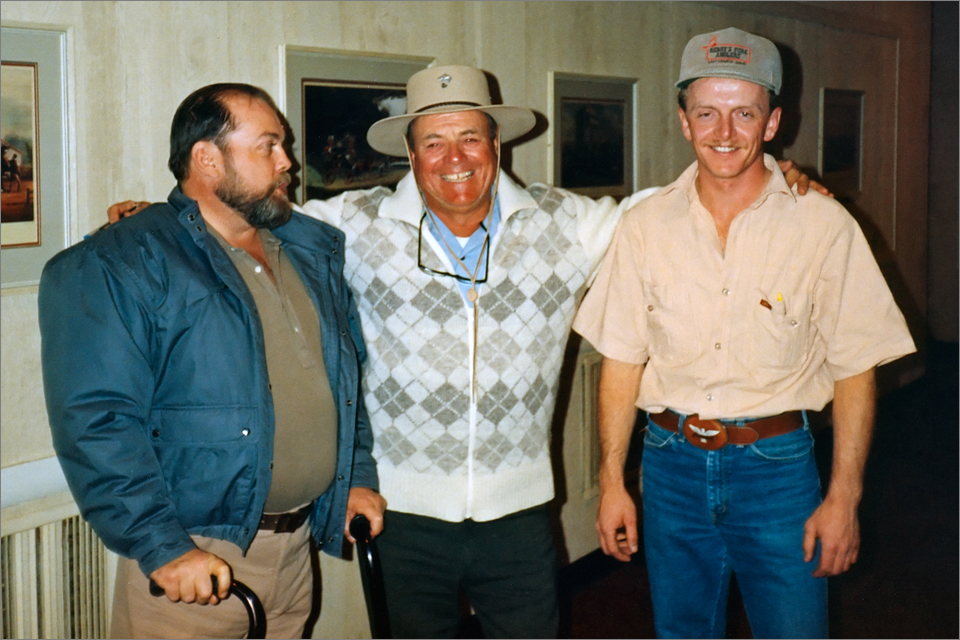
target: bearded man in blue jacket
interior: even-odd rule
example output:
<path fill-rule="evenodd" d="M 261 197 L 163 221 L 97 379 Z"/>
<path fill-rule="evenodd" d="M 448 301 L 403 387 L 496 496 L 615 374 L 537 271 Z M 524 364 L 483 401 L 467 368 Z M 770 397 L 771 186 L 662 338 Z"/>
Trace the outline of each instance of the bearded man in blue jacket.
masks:
<path fill-rule="evenodd" d="M 301 637 L 313 603 L 310 534 L 322 550 L 340 557 L 348 519 L 361 512 L 370 519 L 374 535 L 381 530 L 385 501 L 380 497 L 368 418 L 360 392 L 360 369 L 364 348 L 352 294 L 343 277 L 343 233 L 328 225 L 292 212 L 285 193 L 289 178 L 282 119 L 269 94 L 249 85 L 219 84 L 198 89 L 180 104 L 172 124 L 169 167 L 178 181 L 166 204 L 155 205 L 153 215 L 136 216 L 56 255 L 44 269 L 39 295 L 44 385 L 54 445 L 82 514 L 110 549 L 120 554 L 111 636 L 116 637 L 238 637 L 246 630 L 247 615 L 235 598 L 209 609 L 189 604 L 216 604 L 227 596 L 232 577 L 249 584 L 265 603 L 269 637 Z M 148 577 L 165 590 L 166 599 L 148 595 Z"/>

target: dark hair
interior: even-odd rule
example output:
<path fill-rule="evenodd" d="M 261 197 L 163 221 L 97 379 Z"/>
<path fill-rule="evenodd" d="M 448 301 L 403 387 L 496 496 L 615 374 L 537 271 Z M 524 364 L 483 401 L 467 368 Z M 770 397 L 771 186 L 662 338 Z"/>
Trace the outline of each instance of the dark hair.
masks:
<path fill-rule="evenodd" d="M 496 140 L 497 128 L 498 124 L 494 118 L 487 112 L 481 111 L 482 114 L 486 116 L 488 123 L 488 135 L 491 140 Z M 412 131 L 413 125 L 417 118 L 414 118 L 409 121 L 405 136 L 410 148 L 413 149 L 414 144 Z M 422 114 L 426 116 L 431 114 Z"/>
<path fill-rule="evenodd" d="M 778 95 L 768 88 L 765 87 L 768 95 L 769 112 L 771 112 L 780 106 L 780 100 Z M 686 112 L 686 102 L 688 91 L 690 84 L 687 84 L 679 90 L 677 98 L 680 109 Z"/>
<path fill-rule="evenodd" d="M 279 111 L 268 93 L 257 87 L 248 84 L 236 83 L 219 83 L 203 87 L 190 94 L 179 106 L 174 116 L 171 128 L 168 166 L 179 183 L 188 177 L 192 150 L 196 143 L 202 141 L 213 141 L 222 151 L 226 150 L 225 138 L 238 126 L 226 103 L 227 98 L 244 95 L 261 100 L 270 106 L 279 116 Z"/>

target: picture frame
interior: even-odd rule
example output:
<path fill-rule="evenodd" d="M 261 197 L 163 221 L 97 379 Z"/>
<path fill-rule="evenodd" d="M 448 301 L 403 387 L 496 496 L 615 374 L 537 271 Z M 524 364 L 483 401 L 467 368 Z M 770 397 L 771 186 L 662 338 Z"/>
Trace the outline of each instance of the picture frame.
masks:
<path fill-rule="evenodd" d="M 18 153 L 20 160 L 20 193 L 25 194 L 29 184 L 31 202 L 24 202 L 15 216 L 9 207 L 0 224 L 2 235 L 0 283 L 4 287 L 37 285 L 44 265 L 54 255 L 67 246 L 69 211 L 67 115 L 66 102 L 67 89 L 66 36 L 64 31 L 3 27 L 0 33 L 0 55 L 4 80 L 9 80 L 0 95 L 2 99 L 2 134 L 5 154 Z M 30 83 L 18 87 L 15 81 Z"/>
<path fill-rule="evenodd" d="M 0 228 L 2 232 L 2 247 L 35 246 L 40 244 L 40 211 L 36 188 L 40 182 L 33 177 L 39 177 L 40 165 L 35 153 L 38 135 L 37 64 L 30 62 L 4 62 L 0 66 L 0 120 L 2 124 L 2 176 L 0 180 Z"/>
<path fill-rule="evenodd" d="M 405 112 L 405 85 L 411 75 L 429 66 L 434 60 L 421 57 L 391 57 L 287 46 L 283 50 L 282 67 L 285 73 L 280 107 L 285 113 L 294 138 L 291 149 L 299 171 L 294 197 L 299 203 L 314 198 L 329 198 L 350 189 L 367 188 L 379 185 L 393 187 L 410 168 L 407 160 L 385 156 L 371 149 L 365 140 L 369 125 L 381 118 Z"/>
<path fill-rule="evenodd" d="M 838 199 L 854 199 L 860 195 L 862 188 L 863 121 L 865 93 L 861 91 L 824 88 L 820 90 L 818 146 L 818 170 L 823 182 L 835 195 Z"/>
<path fill-rule="evenodd" d="M 552 92 L 550 120 L 553 133 L 550 142 L 550 169 L 548 179 L 557 186 L 591 197 L 611 196 L 620 199 L 632 193 L 636 182 L 635 165 L 634 123 L 636 118 L 636 79 L 557 73 L 551 73 L 549 87 Z"/>

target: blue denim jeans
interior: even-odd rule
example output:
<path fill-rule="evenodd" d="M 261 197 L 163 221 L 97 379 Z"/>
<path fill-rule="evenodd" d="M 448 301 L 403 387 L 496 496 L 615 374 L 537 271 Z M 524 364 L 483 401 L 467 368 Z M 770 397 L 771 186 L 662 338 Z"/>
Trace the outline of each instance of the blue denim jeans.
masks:
<path fill-rule="evenodd" d="M 804 563 L 802 546 L 804 522 L 821 503 L 821 490 L 813 452 L 813 439 L 805 419 L 804 427 L 788 434 L 760 440 L 752 445 L 728 446 L 712 452 L 693 447 L 684 437 L 650 423 L 645 437 L 643 459 L 643 527 L 646 558 L 650 579 L 656 629 L 659 637 L 694 638 L 723 638 L 726 630 L 726 605 L 731 572 L 736 574 L 753 635 L 758 638 L 818 638 L 827 636 L 827 580 L 811 576 L 819 561 L 819 551 L 812 562 Z"/>

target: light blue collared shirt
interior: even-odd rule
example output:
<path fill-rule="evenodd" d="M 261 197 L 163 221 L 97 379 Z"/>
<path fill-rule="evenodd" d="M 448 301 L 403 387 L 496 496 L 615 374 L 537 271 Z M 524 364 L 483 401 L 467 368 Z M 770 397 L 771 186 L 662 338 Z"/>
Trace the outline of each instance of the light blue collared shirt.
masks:
<path fill-rule="evenodd" d="M 450 260 L 455 273 L 467 279 L 466 281 L 458 279 L 459 287 L 464 298 L 469 303 L 467 293 L 471 286 L 470 279 L 473 275 L 461 266 L 461 262 L 471 269 L 477 269 L 476 273 L 478 280 L 485 279 L 488 270 L 487 259 L 489 252 L 484 243 L 487 234 L 486 227 L 488 221 L 487 217 L 462 247 L 459 237 L 455 236 L 436 214 L 431 211 L 427 218 L 427 226 L 430 231 Z M 499 198 L 494 201 L 493 211 L 489 218 L 489 236 L 488 245 L 492 242 L 498 228 L 501 216 Z M 450 250 L 458 251 L 456 257 Z M 477 283 L 476 287 L 478 291 L 482 285 Z"/>

